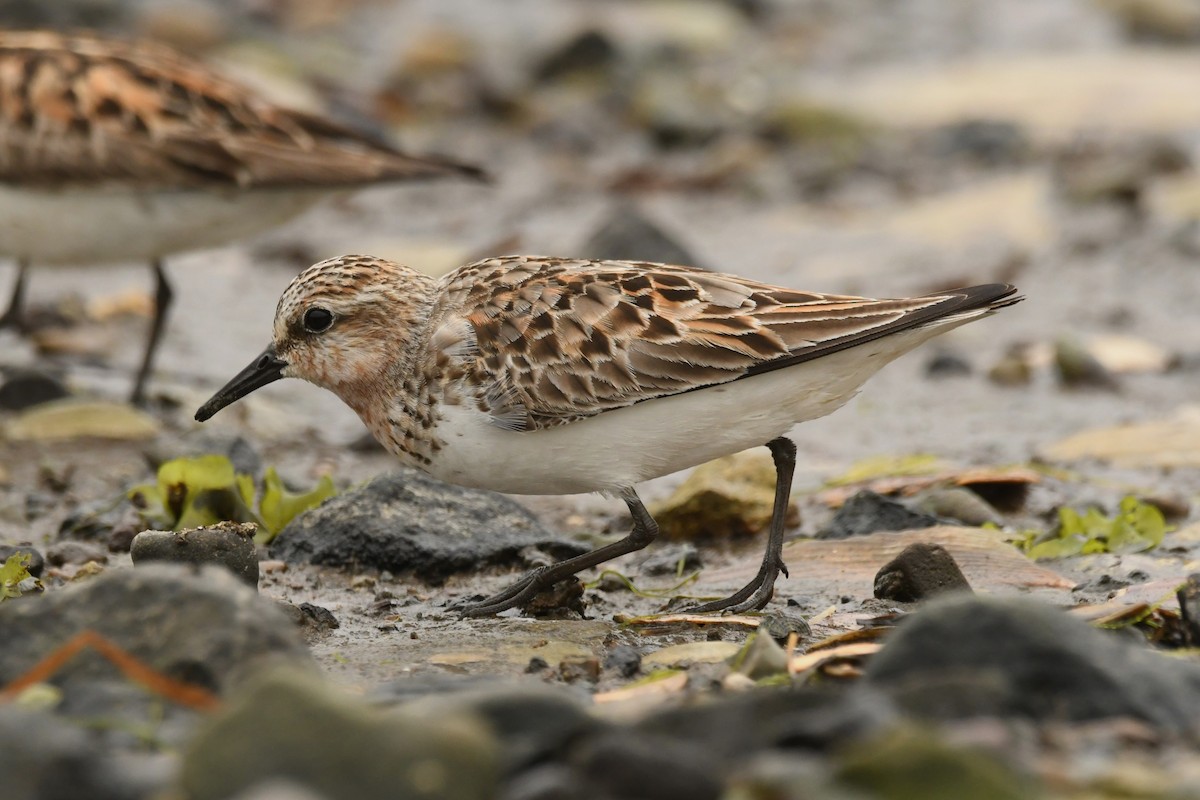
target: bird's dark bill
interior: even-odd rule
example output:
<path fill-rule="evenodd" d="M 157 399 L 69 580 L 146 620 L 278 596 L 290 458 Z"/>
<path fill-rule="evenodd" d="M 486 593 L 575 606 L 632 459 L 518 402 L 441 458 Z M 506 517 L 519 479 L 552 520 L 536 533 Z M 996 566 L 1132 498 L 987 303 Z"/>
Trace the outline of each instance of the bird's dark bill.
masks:
<path fill-rule="evenodd" d="M 223 408 L 252 392 L 283 377 L 282 370 L 287 367 L 287 362 L 277 356 L 273 346 L 269 346 L 264 352 L 223 387 L 196 412 L 195 419 L 202 422 L 207 420 Z"/>

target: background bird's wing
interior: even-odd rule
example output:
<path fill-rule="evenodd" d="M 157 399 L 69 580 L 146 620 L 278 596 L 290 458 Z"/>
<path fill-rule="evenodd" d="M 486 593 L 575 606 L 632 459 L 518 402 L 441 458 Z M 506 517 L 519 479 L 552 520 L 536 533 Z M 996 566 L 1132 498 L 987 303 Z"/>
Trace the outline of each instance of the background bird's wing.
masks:
<path fill-rule="evenodd" d="M 474 378 L 487 388 L 481 402 L 498 426 L 519 430 L 539 429 L 651 399 L 726 382 L 789 365 L 952 313 L 964 303 L 962 292 L 908 299 L 881 300 L 789 290 L 729 275 L 650 263 L 511 257 L 477 262 L 447 276 L 443 330 Z M 465 319 L 470 331 L 450 335 Z"/>
<path fill-rule="evenodd" d="M 276 106 L 241 85 L 225 80 L 205 66 L 159 46 L 45 32 L 0 32 L 0 180 L 28 185 L 58 185 L 76 182 L 131 181 L 141 186 L 207 185 L 245 187 L 339 186 L 457 174 L 477 178 L 480 171 L 447 160 L 409 157 L 380 141 L 318 117 Z"/>

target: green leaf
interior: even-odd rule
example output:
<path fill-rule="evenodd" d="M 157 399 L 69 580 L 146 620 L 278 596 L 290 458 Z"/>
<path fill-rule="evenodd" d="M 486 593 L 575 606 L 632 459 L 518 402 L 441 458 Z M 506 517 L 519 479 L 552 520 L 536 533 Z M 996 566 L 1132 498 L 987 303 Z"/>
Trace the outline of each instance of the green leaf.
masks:
<path fill-rule="evenodd" d="M 236 473 L 231 460 L 222 455 L 206 455 L 201 457 L 173 459 L 160 466 L 155 484 L 140 485 L 128 491 L 128 496 L 144 520 L 157 527 L 176 530 L 211 525 L 221 521 L 253 522 L 259 525 L 259 541 L 269 541 L 296 516 L 337 493 L 332 481 L 327 475 L 309 492 L 296 494 L 286 491 L 274 467 L 267 470 L 260 493 L 252 475 Z M 254 511 L 255 497 L 260 494 L 259 509 Z"/>
<path fill-rule="evenodd" d="M 1070 508 L 1060 508 L 1059 513 L 1059 524 L 1055 537 L 1039 540 L 1024 539 L 1021 544 L 1030 558 L 1059 558 L 1079 554 L 1139 552 L 1155 548 L 1161 544 L 1168 529 L 1161 511 L 1156 507 L 1140 501 L 1135 497 L 1128 496 L 1121 500 L 1117 514 L 1110 518 L 1097 509 L 1091 508 L 1082 514 Z"/>
<path fill-rule="evenodd" d="M 41 582 L 28 571 L 28 567 L 32 559 L 32 554 L 27 552 L 15 552 L 0 567 L 0 602 L 12 598 L 21 596 L 23 592 L 21 584 L 26 581 L 33 581 L 25 590 L 32 588 L 41 588 Z"/>
<path fill-rule="evenodd" d="M 267 469 L 264 477 L 262 498 L 260 504 L 260 512 L 266 535 L 261 534 L 255 539 L 261 544 L 268 543 L 294 518 L 303 512 L 317 505 L 337 493 L 329 475 L 322 476 L 315 488 L 305 493 L 291 493 L 284 486 L 275 469 L 272 467 Z"/>

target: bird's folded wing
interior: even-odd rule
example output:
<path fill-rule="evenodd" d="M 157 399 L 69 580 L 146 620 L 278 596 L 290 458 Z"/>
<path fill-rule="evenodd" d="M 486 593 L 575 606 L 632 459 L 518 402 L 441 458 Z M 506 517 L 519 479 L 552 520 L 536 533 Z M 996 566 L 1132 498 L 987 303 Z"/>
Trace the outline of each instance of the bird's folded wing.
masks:
<path fill-rule="evenodd" d="M 479 177 L 479 170 L 443 159 L 410 157 L 379 140 L 315 116 L 271 104 L 249 89 L 224 79 L 205 66 L 158 46 L 44 32 L 28 33 L 0 32 L 0 179 L 27 185 L 59 185 L 83 182 L 132 182 L 141 187 L 227 186 L 236 187 L 346 186 L 385 181 L 456 175 Z"/>
<path fill-rule="evenodd" d="M 648 400 L 734 380 L 871 337 L 948 300 L 941 296 L 896 300 L 880 300 L 788 290 L 733 276 L 680 267 L 634 262 L 597 262 L 525 257 L 491 259 L 462 268 L 446 278 L 444 307 L 436 312 L 443 323 L 432 344 L 448 347 L 485 390 L 480 401 L 497 425 L 516 430 L 536 430 Z"/>

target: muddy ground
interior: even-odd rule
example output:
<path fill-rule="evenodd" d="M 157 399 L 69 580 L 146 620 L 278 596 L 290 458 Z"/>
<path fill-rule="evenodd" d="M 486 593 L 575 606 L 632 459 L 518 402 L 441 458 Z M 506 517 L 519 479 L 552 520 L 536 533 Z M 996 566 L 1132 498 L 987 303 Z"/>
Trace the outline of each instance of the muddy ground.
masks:
<path fill-rule="evenodd" d="M 1032 466 L 1037 477 L 1024 503 L 1002 516 L 1007 531 L 1052 529 L 1057 507 L 1096 504 L 1111 512 L 1126 494 L 1166 501 L 1177 533 L 1150 554 L 1081 556 L 991 573 L 999 549 L 959 557 L 977 590 L 1036 595 L 1060 605 L 1171 600 L 1171 587 L 1193 570 L 1198 442 L 1200 209 L 1200 97 L 1192 78 L 1200 68 L 1200 29 L 1187 15 L 1136 22 L 1135 3 L 734 3 L 432 2 L 321 4 L 315 20 L 214 13 L 204 3 L 180 6 L 177 24 L 132 5 L 118 21 L 160 32 L 292 99 L 378 123 L 413 150 L 437 150 L 486 166 L 494 183 L 373 189 L 334 201 L 259 239 L 169 259 L 177 299 L 153 384 L 160 434 L 152 440 L 0 441 L 5 480 L 0 492 L 0 540 L 48 545 L 73 509 L 112 497 L 153 476 L 145 454 L 165 458 L 240 434 L 291 482 L 306 486 L 325 473 L 347 488 L 391 467 L 388 455 L 360 444 L 364 429 L 336 398 L 294 381 L 269 387 L 202 427 L 190 419 L 195 408 L 265 345 L 278 292 L 307 263 L 346 252 L 372 252 L 439 273 L 477 256 L 510 251 L 576 256 L 618 205 L 633 205 L 704 266 L 807 289 L 888 297 L 999 279 L 1017 283 L 1026 302 L 947 335 L 884 369 L 842 410 L 793 430 L 801 457 L 794 486 L 802 523 L 789 532 L 799 549 L 834 513 L 822 489 L 865 459 L 931 454 L 953 468 Z M 431 586 L 416 575 L 286 564 L 269 567 L 260 586 L 265 596 L 327 608 L 341 627 L 311 635 L 312 650 L 329 676 L 364 692 L 409 673 L 519 674 L 536 655 L 553 666 L 572 655 L 601 657 L 618 640 L 645 654 L 688 641 L 745 639 L 737 625 L 629 628 L 613 618 L 659 611 L 664 600 L 615 591 L 591 592 L 587 620 L 459 619 L 445 607 L 456 599 L 496 591 L 517 573 L 462 574 Z M 875 538 L 852 566 L 841 565 L 835 550 L 792 550 L 791 576 L 777 584 L 775 609 L 793 600 L 821 639 L 897 608 L 872 598 L 871 572 L 891 556 Z M 119 400 L 140 348 L 143 316 L 88 320 L 52 354 L 4 333 L 4 365 L 51 369 L 78 395 Z M 37 270 L 31 299 L 50 306 L 144 292 L 146 268 L 123 265 Z M 621 534 L 626 523 L 620 503 L 595 496 L 518 498 L 554 532 L 595 541 Z M 760 538 L 732 543 L 701 541 L 704 568 L 687 593 L 718 594 L 758 566 Z M 1074 341 L 1111 360 L 1110 385 L 1067 387 L 1054 364 L 1054 347 Z M 614 51 L 567 74 L 536 78 L 556 53 L 590 30 Z M 997 381 L 990 371 L 1018 350 L 1028 381 Z M 1108 351 L 1098 339 L 1117 335 L 1141 348 L 1122 364 Z M 686 477 L 675 474 L 643 487 L 646 501 L 661 501 Z M 964 373 L 940 378 L 930 363 L 948 353 L 965 365 Z M 1164 422 L 1127 440 L 1107 428 Z M 1127 589 L 1096 582 L 1141 571 Z M 1092 440 L 1056 449 L 1069 436 L 1099 430 Z M 613 565 L 635 577 L 645 555 Z M 662 577 L 636 581 L 642 590 L 675 582 Z M 402 600 L 380 612 L 382 591 Z M 128 556 L 113 553 L 107 569 L 122 568 Z M 600 691 L 621 685 L 606 672 Z M 51 489 L 45 475 L 68 477 Z"/>

